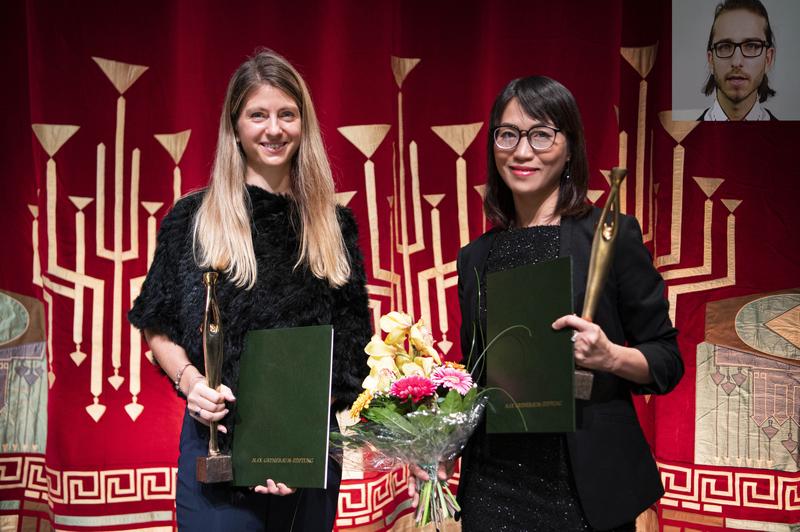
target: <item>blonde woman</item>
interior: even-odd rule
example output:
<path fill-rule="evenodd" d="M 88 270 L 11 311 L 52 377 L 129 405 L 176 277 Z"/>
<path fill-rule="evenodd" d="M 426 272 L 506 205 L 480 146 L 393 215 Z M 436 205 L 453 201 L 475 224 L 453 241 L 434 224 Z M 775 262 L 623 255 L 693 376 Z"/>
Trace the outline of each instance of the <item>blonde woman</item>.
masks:
<path fill-rule="evenodd" d="M 207 453 L 209 423 L 219 421 L 223 449 L 229 445 L 240 356 L 246 332 L 253 329 L 332 324 L 334 329 L 334 369 L 331 413 L 354 401 L 367 368 L 363 361 L 363 349 L 372 334 L 356 224 L 349 210 L 336 207 L 331 172 L 308 89 L 298 72 L 280 55 L 264 49 L 243 63 L 230 79 L 220 121 L 216 155 L 208 188 L 180 200 L 162 222 L 155 256 L 141 292 L 128 316 L 132 324 L 142 330 L 158 363 L 187 402 L 181 434 L 176 507 L 180 530 L 332 530 L 335 516 L 340 475 L 337 463 L 330 461 L 328 490 L 295 490 L 270 478 L 252 491 L 238 491 L 225 485 L 202 485 L 195 478 L 195 458 Z M 204 299 L 202 272 L 214 270 L 222 275 L 216 290 L 225 329 L 222 386 L 219 392 L 209 387 L 204 376 L 200 333 Z"/>

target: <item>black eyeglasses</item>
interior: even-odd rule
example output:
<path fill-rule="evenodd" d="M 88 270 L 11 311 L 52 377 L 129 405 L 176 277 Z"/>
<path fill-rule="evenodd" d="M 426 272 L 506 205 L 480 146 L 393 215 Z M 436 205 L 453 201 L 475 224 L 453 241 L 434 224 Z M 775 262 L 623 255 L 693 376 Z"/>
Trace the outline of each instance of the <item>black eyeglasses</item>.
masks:
<path fill-rule="evenodd" d="M 505 125 L 494 128 L 493 134 L 495 145 L 502 150 L 515 150 L 523 135 L 526 136 L 531 147 L 536 150 L 546 150 L 553 146 L 557 133 L 562 130 L 558 128 L 544 125 L 534 127 L 524 131 L 512 125 Z"/>
<path fill-rule="evenodd" d="M 729 58 L 733 56 L 738 47 L 744 57 L 759 57 L 763 52 L 765 47 L 768 48 L 772 45 L 766 41 L 760 40 L 747 40 L 742 42 L 737 43 L 729 41 L 724 41 L 713 44 L 711 48 L 714 52 L 717 58 L 724 59 Z"/>

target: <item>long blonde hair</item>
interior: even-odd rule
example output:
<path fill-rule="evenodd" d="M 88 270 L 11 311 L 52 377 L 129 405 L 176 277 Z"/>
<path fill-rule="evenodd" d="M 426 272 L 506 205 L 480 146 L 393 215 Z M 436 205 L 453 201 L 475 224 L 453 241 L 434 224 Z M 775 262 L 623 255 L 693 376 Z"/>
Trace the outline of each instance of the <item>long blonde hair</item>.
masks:
<path fill-rule="evenodd" d="M 194 221 L 193 238 L 196 259 L 199 266 L 224 271 L 237 286 L 249 289 L 254 286 L 258 274 L 251 230 L 249 197 L 245 187 L 246 158 L 236 141 L 236 124 L 247 96 L 260 85 L 268 84 L 286 93 L 298 106 L 301 117 L 301 138 L 298 150 L 291 161 L 290 188 L 300 219 L 299 235 L 301 243 L 296 268 L 305 264 L 316 277 L 327 280 L 331 287 L 343 286 L 350 277 L 350 262 L 337 217 L 334 185 L 329 161 L 323 145 L 320 129 L 308 88 L 299 73 L 282 57 L 271 50 L 263 49 L 243 63 L 234 74 L 229 83 L 219 125 L 218 142 L 209 185 Z"/>

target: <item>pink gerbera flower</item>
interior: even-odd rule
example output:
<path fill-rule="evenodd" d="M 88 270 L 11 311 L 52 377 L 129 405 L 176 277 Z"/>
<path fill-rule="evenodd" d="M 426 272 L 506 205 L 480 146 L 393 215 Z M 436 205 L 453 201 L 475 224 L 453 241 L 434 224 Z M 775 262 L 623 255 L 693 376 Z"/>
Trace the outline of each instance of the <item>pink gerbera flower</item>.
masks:
<path fill-rule="evenodd" d="M 419 402 L 423 397 L 431 396 L 435 393 L 436 385 L 430 379 L 417 375 L 411 375 L 399 379 L 392 384 L 390 391 L 391 395 L 404 399 L 411 397 L 413 402 Z"/>
<path fill-rule="evenodd" d="M 471 375 L 466 371 L 449 367 L 440 367 L 435 370 L 431 376 L 431 381 L 438 386 L 457 390 L 461 395 L 465 395 L 473 386 L 473 381 Z"/>

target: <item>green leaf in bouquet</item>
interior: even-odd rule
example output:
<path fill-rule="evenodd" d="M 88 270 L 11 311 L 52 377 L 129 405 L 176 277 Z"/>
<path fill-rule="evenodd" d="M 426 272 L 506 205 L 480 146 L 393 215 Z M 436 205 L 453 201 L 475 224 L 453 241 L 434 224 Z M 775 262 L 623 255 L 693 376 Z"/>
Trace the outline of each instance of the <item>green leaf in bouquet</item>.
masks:
<path fill-rule="evenodd" d="M 445 414 L 450 414 L 461 411 L 463 402 L 461 396 L 458 391 L 451 389 L 447 394 L 442 402 L 439 406 L 440 411 Z"/>
<path fill-rule="evenodd" d="M 371 421 L 378 423 L 398 432 L 401 431 L 413 436 L 417 436 L 418 432 L 415 426 L 407 420 L 404 416 L 387 406 L 380 407 L 371 407 L 362 414 Z"/>
<path fill-rule="evenodd" d="M 410 422 L 414 425 L 418 434 L 430 434 L 432 429 L 437 422 L 435 413 L 431 410 L 429 408 L 423 407 L 411 414 L 407 419 Z"/>
<path fill-rule="evenodd" d="M 478 387 L 472 387 L 463 398 L 462 402 L 462 406 L 464 411 L 471 409 L 474 403 L 478 396 Z"/>

